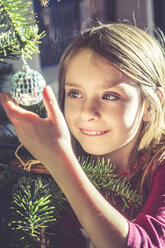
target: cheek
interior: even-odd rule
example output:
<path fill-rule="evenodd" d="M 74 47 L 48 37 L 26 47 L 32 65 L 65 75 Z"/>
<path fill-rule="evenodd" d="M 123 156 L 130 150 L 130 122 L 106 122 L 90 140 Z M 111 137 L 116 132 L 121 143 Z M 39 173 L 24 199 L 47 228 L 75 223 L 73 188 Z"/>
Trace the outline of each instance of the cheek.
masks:
<path fill-rule="evenodd" d="M 75 110 L 75 106 L 72 104 L 70 104 L 70 101 L 66 100 L 64 106 L 64 116 L 66 121 L 69 128 L 71 128 L 71 126 L 75 118 L 74 119 L 76 111 Z"/>
<path fill-rule="evenodd" d="M 140 122 L 141 122 L 143 113 L 143 107 L 140 103 L 138 98 L 135 97 L 135 98 L 130 101 L 123 112 L 123 119 L 124 125 L 128 128 L 130 128 L 134 126 L 135 125 L 137 125 L 137 127 Z"/>
<path fill-rule="evenodd" d="M 71 100 L 67 98 L 66 99 L 64 103 L 64 116 L 65 114 L 66 118 L 70 118 L 75 116 L 80 112 L 81 108 L 81 106 L 80 101 L 76 100 Z"/>
<path fill-rule="evenodd" d="M 137 110 L 137 108 L 132 108 L 130 105 L 123 113 L 123 121 L 126 127 L 128 128 L 132 126 L 136 116 Z"/>

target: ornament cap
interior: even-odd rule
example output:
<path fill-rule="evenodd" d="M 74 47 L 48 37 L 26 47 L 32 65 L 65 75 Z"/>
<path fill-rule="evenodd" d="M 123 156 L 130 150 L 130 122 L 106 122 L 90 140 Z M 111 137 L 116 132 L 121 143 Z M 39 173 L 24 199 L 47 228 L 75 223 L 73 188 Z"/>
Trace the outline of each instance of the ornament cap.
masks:
<path fill-rule="evenodd" d="M 28 64 L 23 64 L 22 68 L 22 72 L 28 72 L 26 71 L 30 70 L 30 68 Z"/>

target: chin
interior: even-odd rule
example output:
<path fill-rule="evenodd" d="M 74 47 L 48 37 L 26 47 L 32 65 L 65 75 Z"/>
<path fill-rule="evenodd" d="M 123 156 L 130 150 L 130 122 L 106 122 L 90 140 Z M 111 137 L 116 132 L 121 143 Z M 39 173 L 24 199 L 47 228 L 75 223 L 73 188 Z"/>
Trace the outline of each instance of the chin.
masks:
<path fill-rule="evenodd" d="M 102 156 L 108 154 L 106 153 L 110 153 L 108 152 L 102 151 L 89 148 L 90 149 L 83 148 L 83 150 L 87 153 L 91 155 L 98 156 Z"/>

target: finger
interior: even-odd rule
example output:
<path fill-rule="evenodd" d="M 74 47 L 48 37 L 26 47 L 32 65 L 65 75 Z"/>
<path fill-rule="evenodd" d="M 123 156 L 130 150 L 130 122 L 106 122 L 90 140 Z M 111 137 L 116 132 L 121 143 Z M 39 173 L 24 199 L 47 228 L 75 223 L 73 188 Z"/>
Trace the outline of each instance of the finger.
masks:
<path fill-rule="evenodd" d="M 64 116 L 59 107 L 57 101 L 53 92 L 50 86 L 47 86 L 44 88 L 43 95 L 44 104 L 47 110 L 48 114 L 48 118 L 52 123 L 53 125 L 56 129 L 56 135 L 57 133 L 61 136 L 58 137 L 65 137 L 65 142 L 67 139 L 70 145 L 70 135 L 68 127 L 65 119 Z"/>
<path fill-rule="evenodd" d="M 0 97 L 2 105 L 5 110 L 7 114 L 8 115 L 12 115 L 9 113 L 13 111 L 11 110 L 14 110 L 15 104 L 10 94 L 4 93 L 0 93 Z"/>
<path fill-rule="evenodd" d="M 3 106 L 4 104 L 5 106 L 5 102 L 9 100 L 13 101 L 11 100 L 13 100 L 10 94 L 6 93 L 4 93 L 0 92 L 0 100 Z"/>
<path fill-rule="evenodd" d="M 5 110 L 7 115 L 12 121 L 15 120 L 22 120 L 26 117 L 27 118 L 32 118 L 32 116 L 37 116 L 37 115 L 26 110 L 18 106 L 18 104 L 14 102 L 10 95 L 5 93 L 0 93 L 0 97 L 2 105 Z"/>
<path fill-rule="evenodd" d="M 48 117 L 54 122 L 58 121 L 57 120 L 57 113 L 61 111 L 60 110 L 55 96 L 51 87 L 50 86 L 46 86 L 43 91 L 43 98 L 44 104 L 46 108 L 48 113 Z"/>

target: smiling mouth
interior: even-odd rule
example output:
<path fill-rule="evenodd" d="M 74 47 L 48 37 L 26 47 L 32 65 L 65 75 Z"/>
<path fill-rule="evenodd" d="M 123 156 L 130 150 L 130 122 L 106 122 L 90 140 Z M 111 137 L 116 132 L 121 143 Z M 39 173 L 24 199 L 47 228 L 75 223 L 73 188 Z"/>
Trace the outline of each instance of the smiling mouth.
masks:
<path fill-rule="evenodd" d="M 107 131 L 98 131 L 90 130 L 80 129 L 82 133 L 88 136 L 100 136 L 106 134 L 108 132 L 110 131 L 105 130 Z"/>

